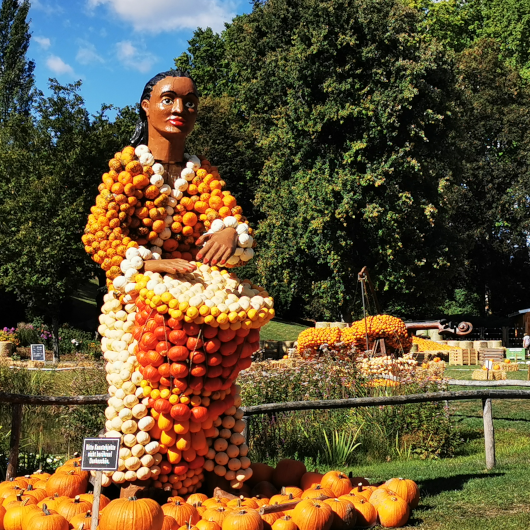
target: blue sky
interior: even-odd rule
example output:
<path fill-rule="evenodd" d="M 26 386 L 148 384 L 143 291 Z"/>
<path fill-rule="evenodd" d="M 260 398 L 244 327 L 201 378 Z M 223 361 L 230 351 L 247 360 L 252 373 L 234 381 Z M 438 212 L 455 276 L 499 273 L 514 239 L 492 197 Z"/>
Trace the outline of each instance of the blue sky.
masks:
<path fill-rule="evenodd" d="M 32 37 L 28 57 L 36 61 L 35 76 L 37 87 L 46 93 L 49 78 L 53 77 L 63 84 L 81 79 L 83 83 L 81 92 L 89 112 L 96 113 L 104 102 L 121 107 L 134 104 L 138 101 L 144 85 L 152 76 L 173 66 L 173 59 L 187 49 L 187 42 L 197 27 L 211 27 L 218 32 L 237 14 L 252 11 L 249 0 L 31 0 L 30 13 Z"/>

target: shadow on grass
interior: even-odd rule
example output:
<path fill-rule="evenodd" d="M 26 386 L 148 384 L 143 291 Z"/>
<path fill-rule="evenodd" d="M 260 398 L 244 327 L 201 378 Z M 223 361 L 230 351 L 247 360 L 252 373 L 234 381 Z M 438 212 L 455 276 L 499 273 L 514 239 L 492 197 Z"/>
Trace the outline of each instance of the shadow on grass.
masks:
<path fill-rule="evenodd" d="M 496 421 L 497 420 L 512 422 L 530 422 L 530 418 L 511 418 L 495 416 L 493 419 Z M 457 418 L 478 419 L 482 419 L 482 415 L 472 415 L 456 414 L 452 417 Z"/>
<path fill-rule="evenodd" d="M 504 476 L 505 473 L 477 473 L 473 474 L 468 474 L 456 475 L 442 478 L 421 480 L 416 482 L 420 487 L 422 498 L 427 495 L 432 496 L 438 495 L 446 491 L 451 491 L 462 490 L 468 481 L 475 479 L 482 479 L 494 477 Z M 424 506 L 425 509 L 428 506 Z"/>

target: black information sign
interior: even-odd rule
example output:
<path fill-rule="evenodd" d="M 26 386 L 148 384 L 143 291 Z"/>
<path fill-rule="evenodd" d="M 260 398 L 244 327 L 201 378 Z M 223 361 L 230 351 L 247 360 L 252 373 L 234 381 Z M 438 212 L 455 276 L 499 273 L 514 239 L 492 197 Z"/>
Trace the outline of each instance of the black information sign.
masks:
<path fill-rule="evenodd" d="M 45 346 L 42 344 L 31 344 L 30 349 L 31 347 L 31 360 L 34 361 L 45 361 Z"/>
<path fill-rule="evenodd" d="M 81 465 L 82 470 L 87 470 L 116 471 L 118 468 L 119 452 L 121 439 L 117 438 L 85 438 L 83 444 L 82 460 Z"/>

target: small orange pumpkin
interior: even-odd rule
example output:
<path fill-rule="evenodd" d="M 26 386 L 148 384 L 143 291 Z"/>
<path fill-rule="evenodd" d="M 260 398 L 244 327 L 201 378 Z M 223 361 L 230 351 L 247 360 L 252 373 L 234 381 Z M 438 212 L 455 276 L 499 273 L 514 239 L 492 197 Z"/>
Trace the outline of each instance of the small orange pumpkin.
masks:
<path fill-rule="evenodd" d="M 339 471 L 330 471 L 323 476 L 321 482 L 321 486 L 326 489 L 330 489 L 334 494 L 335 497 L 339 497 L 346 494 L 352 490 L 353 486 L 350 480 L 347 475 Z"/>
<path fill-rule="evenodd" d="M 383 527 L 400 527 L 406 524 L 410 515 L 410 510 L 406 501 L 400 497 L 391 495 L 388 495 L 379 505 L 377 510 L 380 522 Z"/>
<path fill-rule="evenodd" d="M 312 498 L 307 498 L 300 501 L 296 506 L 292 512 L 293 520 L 300 530 L 329 530 L 333 522 L 333 511 L 330 506 L 322 501 Z"/>

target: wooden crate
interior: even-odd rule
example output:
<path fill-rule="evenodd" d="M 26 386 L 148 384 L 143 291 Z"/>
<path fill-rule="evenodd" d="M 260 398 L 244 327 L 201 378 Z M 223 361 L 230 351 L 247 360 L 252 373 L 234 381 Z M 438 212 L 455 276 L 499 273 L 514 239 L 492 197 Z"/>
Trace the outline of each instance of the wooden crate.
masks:
<path fill-rule="evenodd" d="M 464 354 L 463 350 L 454 350 L 449 352 L 449 365 L 455 365 L 460 366 L 464 365 Z"/>
<path fill-rule="evenodd" d="M 477 365 L 478 363 L 478 351 L 472 348 L 465 348 L 461 351 L 463 351 L 463 364 L 466 365 Z"/>
<path fill-rule="evenodd" d="M 505 353 L 505 348 L 491 348 L 493 349 L 487 348 L 489 349 L 483 349 L 479 350 L 479 361 L 482 365 L 486 360 L 491 360 L 495 362 L 500 362 L 504 359 Z"/>

